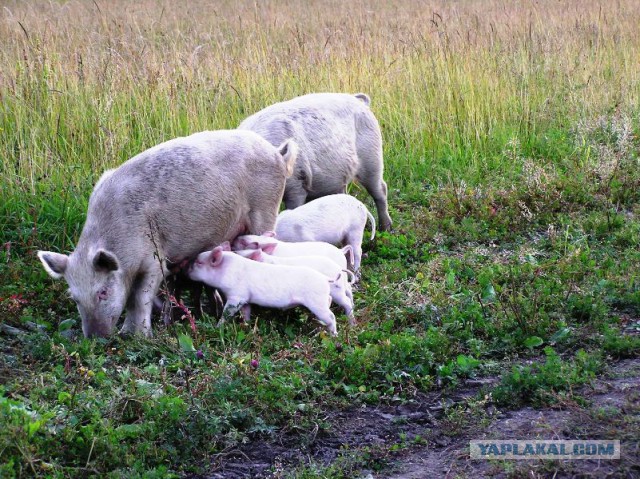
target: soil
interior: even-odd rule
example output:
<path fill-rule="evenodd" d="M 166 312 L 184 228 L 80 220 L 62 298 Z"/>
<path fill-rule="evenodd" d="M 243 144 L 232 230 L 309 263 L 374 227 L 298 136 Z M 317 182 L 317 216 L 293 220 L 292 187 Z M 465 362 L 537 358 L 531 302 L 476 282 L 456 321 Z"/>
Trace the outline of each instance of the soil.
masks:
<path fill-rule="evenodd" d="M 327 465 L 346 454 L 366 447 L 377 470 L 361 470 L 354 476 L 365 479 L 490 478 L 640 478 L 640 359 L 627 359 L 613 365 L 609 375 L 580 390 L 577 395 L 587 400 L 580 404 L 564 401 L 555 408 L 537 410 L 530 407 L 502 412 L 483 399 L 481 392 L 496 379 L 470 380 L 451 393 L 431 393 L 418 395 L 414 401 L 397 405 L 355 407 L 328 413 L 329 428 L 302 435 L 292 432 L 281 432 L 276 440 L 257 440 L 219 455 L 212 460 L 210 474 L 190 478 L 207 479 L 274 478 L 286 477 L 286 471 L 302 463 L 314 462 Z M 621 459 L 606 461 L 585 460 L 565 461 L 540 460 L 522 461 L 490 461 L 469 459 L 468 440 L 484 438 L 505 439 L 621 439 Z M 450 405 L 456 407 L 468 414 L 452 415 Z"/>

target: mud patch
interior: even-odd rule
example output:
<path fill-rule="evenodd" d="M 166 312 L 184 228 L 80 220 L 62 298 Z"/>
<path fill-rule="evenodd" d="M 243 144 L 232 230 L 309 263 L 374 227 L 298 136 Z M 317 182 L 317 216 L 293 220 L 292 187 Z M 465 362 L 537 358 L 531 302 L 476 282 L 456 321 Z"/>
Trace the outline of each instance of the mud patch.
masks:
<path fill-rule="evenodd" d="M 579 393 L 588 403 L 583 407 L 577 404 L 562 404 L 563 409 L 548 409 L 538 410 L 528 407 L 499 414 L 490 424 L 472 432 L 472 437 L 457 437 L 450 448 L 440 450 L 432 448 L 417 449 L 410 455 L 397 462 L 391 473 L 378 476 L 393 479 L 416 479 L 426 477 L 510 478 L 515 477 L 539 477 L 570 478 L 580 477 L 635 478 L 640 477 L 640 359 L 630 359 L 614 364 L 608 376 L 595 381 L 593 385 L 582 389 Z M 621 459 L 609 461 L 582 460 L 568 461 L 493 461 L 471 460 L 468 454 L 468 443 L 469 439 L 619 439 L 621 443 Z"/>
<path fill-rule="evenodd" d="M 281 472 L 292 467 L 313 461 L 328 465 L 344 454 L 366 447 L 371 450 L 373 455 L 379 454 L 379 463 L 385 463 L 403 455 L 404 450 L 412 446 L 402 446 L 400 451 L 389 453 L 391 446 L 405 443 L 410 444 L 417 439 L 435 444 L 438 449 L 448 449 L 454 440 L 440 429 L 440 420 L 446 408 L 454 404 L 462 403 L 476 396 L 481 389 L 496 381 L 491 379 L 470 380 L 457 390 L 446 396 L 439 392 L 420 394 L 413 400 L 405 404 L 382 406 L 361 406 L 328 413 L 326 421 L 331 425 L 327 430 L 315 430 L 305 435 L 288 433 L 280 434 L 277 440 L 257 440 L 237 449 L 227 451 L 213 458 L 211 465 L 212 471 L 205 475 L 186 476 L 193 479 L 227 479 L 287 477 Z M 362 470 L 363 477 L 372 473 L 367 470 Z M 442 468 L 447 464 L 443 457 Z"/>
<path fill-rule="evenodd" d="M 500 412 L 490 405 L 471 406 L 483 389 L 492 386 L 496 379 L 470 380 L 451 394 L 434 393 L 420 394 L 412 402 L 395 406 L 362 406 L 328 413 L 326 421 L 331 425 L 325 430 L 314 430 L 304 434 L 289 432 L 281 433 L 276 440 L 257 440 L 214 457 L 209 474 L 189 477 L 195 479 L 283 478 L 291 468 L 312 462 L 327 465 L 355 451 L 366 450 L 375 468 L 362 467 L 354 477 L 400 479 L 420 479 L 430 477 L 454 478 L 573 477 L 604 477 L 627 478 L 640 477 L 640 359 L 629 359 L 611 366 L 611 373 L 578 392 L 585 404 L 563 404 L 557 409 L 538 410 L 528 407 L 517 410 Z M 621 439 L 623 457 L 618 461 L 493 461 L 471 460 L 468 453 L 469 440 L 474 439 Z M 466 410 L 464 421 L 456 424 L 451 409 Z"/>

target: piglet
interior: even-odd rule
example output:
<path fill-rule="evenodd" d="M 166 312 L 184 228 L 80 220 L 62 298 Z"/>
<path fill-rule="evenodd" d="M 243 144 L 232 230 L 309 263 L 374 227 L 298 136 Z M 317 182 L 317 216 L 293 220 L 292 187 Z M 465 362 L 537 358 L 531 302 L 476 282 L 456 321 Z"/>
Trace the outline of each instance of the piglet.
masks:
<path fill-rule="evenodd" d="M 282 241 L 293 242 L 321 241 L 336 245 L 351 245 L 354 253 L 354 271 L 358 271 L 360 266 L 362 253 L 362 242 L 368 217 L 372 226 L 371 240 L 375 239 L 375 219 L 364 204 L 352 196 L 345 194 L 334 194 L 319 198 L 297 208 L 281 211 L 277 218 L 275 232 L 278 239 Z"/>
<path fill-rule="evenodd" d="M 354 262 L 352 246 L 348 245 L 344 248 L 340 249 L 328 243 L 319 241 L 299 242 L 290 243 L 277 240 L 274 232 L 268 232 L 262 235 L 248 235 L 238 236 L 232 244 L 232 250 L 253 249 L 261 249 L 268 254 L 279 257 L 312 256 L 324 256 L 330 259 L 340 266 L 341 269 L 347 269 L 347 262 L 346 255 L 349 255 L 349 265 L 353 266 Z"/>
<path fill-rule="evenodd" d="M 246 322 L 250 318 L 250 304 L 284 309 L 302 305 L 309 309 L 328 330 L 331 335 L 337 336 L 335 316 L 330 310 L 331 298 L 330 291 L 332 282 L 340 279 L 330 280 L 325 276 L 312 269 L 294 266 L 272 265 L 253 261 L 229 251 L 225 251 L 220 245 L 211 251 L 201 253 L 188 271 L 189 277 L 194 280 L 203 282 L 222 291 L 226 299 L 220 324 L 241 310 Z"/>
<path fill-rule="evenodd" d="M 276 265 L 282 265 L 304 267 L 310 268 L 324 275 L 329 279 L 340 278 L 331 284 L 330 293 L 333 301 L 343 308 L 351 326 L 355 326 L 355 318 L 353 312 L 353 298 L 351 285 L 348 280 L 348 275 L 353 275 L 353 273 L 347 270 L 341 270 L 340 266 L 326 257 L 318 256 L 278 257 L 266 254 L 259 249 L 255 250 L 242 250 L 236 251 L 236 254 L 255 261 Z M 340 274 L 344 271 L 345 274 Z"/>

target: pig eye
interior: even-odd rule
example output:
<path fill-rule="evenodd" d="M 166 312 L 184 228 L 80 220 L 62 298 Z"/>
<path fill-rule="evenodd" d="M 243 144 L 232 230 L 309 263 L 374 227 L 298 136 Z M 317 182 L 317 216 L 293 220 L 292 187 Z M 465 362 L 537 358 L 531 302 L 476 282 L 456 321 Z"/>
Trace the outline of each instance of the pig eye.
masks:
<path fill-rule="evenodd" d="M 101 289 L 97 294 L 98 299 L 102 301 L 107 299 L 108 295 L 108 293 L 107 289 Z"/>

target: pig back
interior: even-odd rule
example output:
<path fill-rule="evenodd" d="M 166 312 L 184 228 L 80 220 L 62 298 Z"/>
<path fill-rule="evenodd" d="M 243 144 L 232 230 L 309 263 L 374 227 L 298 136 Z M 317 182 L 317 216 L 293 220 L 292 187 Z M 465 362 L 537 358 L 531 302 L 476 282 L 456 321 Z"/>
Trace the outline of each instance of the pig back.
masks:
<path fill-rule="evenodd" d="M 364 117 L 368 122 L 375 121 L 375 117 L 365 102 L 350 94 L 334 93 L 316 93 L 302 96 L 269 106 L 247 118 L 239 125 L 239 129 L 251 130 L 266 138 L 271 144 L 276 145 L 289 138 L 293 138 L 300 147 L 298 162 L 298 169 L 308 164 L 312 177 L 312 189 L 323 195 L 328 191 L 338 191 L 354 177 L 359 167 L 356 144 L 356 126 Z"/>
<path fill-rule="evenodd" d="M 252 132 L 218 131 L 200 133 L 166 142 L 141 153 L 125 163 L 97 185 L 90 199 L 87 220 L 79 243 L 98 243 L 116 253 L 123 263 L 139 263 L 140 256 L 151 255 L 157 250 L 162 256 L 177 261 L 194 257 L 199 253 L 250 229 L 251 216 L 257 211 L 275 217 L 283 192 L 286 173 L 282 158 L 275 147 Z"/>

